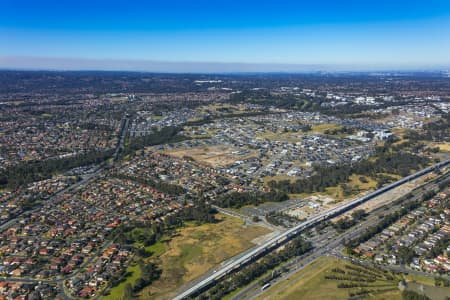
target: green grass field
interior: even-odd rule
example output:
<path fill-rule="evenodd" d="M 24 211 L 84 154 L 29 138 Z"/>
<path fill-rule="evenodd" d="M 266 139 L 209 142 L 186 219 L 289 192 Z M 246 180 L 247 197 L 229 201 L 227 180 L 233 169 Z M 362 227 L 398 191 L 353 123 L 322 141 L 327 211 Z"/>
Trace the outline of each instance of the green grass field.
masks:
<path fill-rule="evenodd" d="M 126 276 L 126 279 L 116 286 L 114 288 L 110 289 L 109 294 L 103 297 L 102 299 L 109 300 L 120 300 L 123 295 L 125 286 L 129 283 L 132 285 L 134 284 L 136 280 L 140 277 L 141 273 L 141 272 L 137 264 L 131 264 L 127 269 L 128 276 Z"/>
<path fill-rule="evenodd" d="M 164 254 L 165 248 L 166 250 L 165 245 L 163 241 L 159 241 L 153 245 L 145 247 L 145 250 L 152 253 L 152 257 L 153 256 L 157 257 L 160 256 L 163 252 Z"/>
<path fill-rule="evenodd" d="M 370 273 L 377 273 L 338 259 L 323 256 L 299 272 L 295 273 L 289 278 L 278 283 L 261 295 L 258 299 L 290 299 L 327 300 L 348 299 L 351 293 L 366 289 L 372 291 L 363 299 L 387 299 L 400 300 L 401 296 L 400 292 L 397 288 L 397 283 L 400 278 L 396 278 L 393 280 L 388 280 L 383 277 L 377 278 L 375 282 L 355 282 L 368 286 L 366 287 L 338 288 L 338 283 L 349 283 L 354 282 L 349 280 L 341 280 L 329 279 L 324 276 L 340 276 L 348 278 L 374 278 Z M 346 268 L 349 266 L 359 268 L 361 271 L 358 276 L 354 275 L 355 271 Z M 346 271 L 346 274 L 337 273 L 332 270 L 336 268 Z"/>
<path fill-rule="evenodd" d="M 342 126 L 334 123 L 323 123 L 325 124 L 320 124 L 312 126 L 312 132 L 315 133 L 319 133 L 323 134 L 326 130 L 333 130 L 342 128 Z"/>
<path fill-rule="evenodd" d="M 427 296 L 431 299 L 436 300 L 446 300 L 448 295 L 450 295 L 450 287 L 436 287 L 432 285 L 428 284 L 417 283 L 421 281 L 420 280 L 417 282 L 412 282 L 408 283 L 407 288 L 407 290 L 413 291 L 420 294 L 424 293 Z"/>

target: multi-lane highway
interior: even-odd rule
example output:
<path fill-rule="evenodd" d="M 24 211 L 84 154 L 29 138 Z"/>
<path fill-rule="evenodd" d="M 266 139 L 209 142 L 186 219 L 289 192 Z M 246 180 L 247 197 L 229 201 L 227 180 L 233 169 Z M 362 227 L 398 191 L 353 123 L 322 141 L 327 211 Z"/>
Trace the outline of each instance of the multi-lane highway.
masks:
<path fill-rule="evenodd" d="M 123 118 L 121 122 L 121 127 L 119 135 L 119 137 L 115 152 L 113 157 L 114 159 L 114 161 L 118 161 L 120 157 L 121 154 L 124 150 L 125 139 L 128 131 L 129 126 L 129 122 L 130 120 L 128 115 L 126 114 Z"/>
<path fill-rule="evenodd" d="M 299 257 L 294 258 L 283 265 L 283 270 L 287 270 L 278 277 L 271 280 L 271 288 L 262 291 L 261 286 L 257 280 L 247 286 L 237 294 L 233 296 L 232 300 L 252 299 L 272 288 L 276 288 L 276 283 L 290 277 L 294 273 L 298 272 L 321 256 L 328 255 L 353 261 L 355 259 L 343 256 L 340 252 L 345 240 L 351 240 L 359 236 L 368 228 L 375 225 L 380 221 L 379 216 L 384 215 L 387 211 L 392 212 L 401 209 L 405 203 L 422 199 L 423 195 L 432 190 L 438 190 L 439 183 L 449 178 L 450 174 L 447 174 L 435 181 L 427 183 L 420 188 L 418 188 L 411 192 L 412 196 L 400 203 L 395 201 L 371 211 L 367 217 L 356 226 L 349 229 L 343 233 L 339 234 L 332 228 L 327 228 L 326 232 L 317 235 L 310 239 L 313 245 L 313 250 Z M 389 266 L 389 268 L 398 271 L 412 273 L 423 276 L 429 276 L 433 277 L 433 275 L 418 271 L 411 270 L 400 266 Z"/>
<path fill-rule="evenodd" d="M 283 232 L 261 245 L 252 249 L 245 254 L 227 264 L 209 276 L 197 283 L 174 298 L 176 300 L 184 299 L 204 289 L 222 277 L 232 272 L 246 264 L 260 257 L 269 251 L 278 247 L 307 229 L 323 221 L 341 214 L 363 203 L 414 179 L 418 178 L 435 170 L 450 164 L 450 160 L 448 160 L 429 167 L 375 191 L 365 196 L 336 207 L 320 214 L 294 227 Z"/>

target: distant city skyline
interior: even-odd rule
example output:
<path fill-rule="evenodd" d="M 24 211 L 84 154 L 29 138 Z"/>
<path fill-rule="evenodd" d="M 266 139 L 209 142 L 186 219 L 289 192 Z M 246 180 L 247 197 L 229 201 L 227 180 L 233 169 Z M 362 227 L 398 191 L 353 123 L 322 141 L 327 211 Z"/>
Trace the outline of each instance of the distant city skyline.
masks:
<path fill-rule="evenodd" d="M 5 0 L 0 3 L 0 69 L 117 70 L 168 72 L 300 72 L 309 71 L 443 69 L 450 68 L 450 1 L 442 0 L 416 1 L 324 1 L 227 1 L 216 2 L 203 0 L 193 1 L 104 1 L 48 1 Z"/>

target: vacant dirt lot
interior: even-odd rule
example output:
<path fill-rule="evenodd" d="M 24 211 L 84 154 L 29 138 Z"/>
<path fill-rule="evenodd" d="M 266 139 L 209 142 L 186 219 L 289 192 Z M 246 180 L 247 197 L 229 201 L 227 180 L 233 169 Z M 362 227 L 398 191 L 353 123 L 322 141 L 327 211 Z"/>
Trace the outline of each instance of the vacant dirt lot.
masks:
<path fill-rule="evenodd" d="M 186 156 L 192 158 L 196 161 L 203 164 L 215 167 L 218 166 L 224 166 L 235 162 L 239 160 L 243 160 L 250 157 L 256 156 L 256 153 L 254 151 L 241 155 L 238 153 L 239 149 L 234 149 L 224 145 L 219 145 L 217 146 L 205 146 L 199 147 L 178 149 L 169 151 L 165 151 L 166 154 L 181 158 Z"/>

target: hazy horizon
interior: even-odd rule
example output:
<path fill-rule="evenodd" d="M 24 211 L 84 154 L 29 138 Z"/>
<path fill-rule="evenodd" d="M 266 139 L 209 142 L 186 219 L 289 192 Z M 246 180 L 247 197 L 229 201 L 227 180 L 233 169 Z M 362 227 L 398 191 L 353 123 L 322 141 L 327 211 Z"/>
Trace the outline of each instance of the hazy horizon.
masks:
<path fill-rule="evenodd" d="M 412 66 L 408 65 L 370 64 L 365 65 L 324 64 L 298 64 L 264 63 L 226 62 L 182 61 L 127 60 L 125 59 L 99 59 L 40 57 L 25 56 L 0 56 L 0 70 L 45 71 L 120 71 L 143 72 L 168 73 L 283 73 L 335 72 L 406 71 L 446 71 L 450 69 L 450 65 L 420 65 Z"/>
<path fill-rule="evenodd" d="M 285 0 L 275 2 L 264 0 L 256 1 L 224 2 L 172 0 L 168 1 L 141 1 L 105 0 L 89 1 L 85 0 L 65 2 L 58 1 L 4 0 L 0 4 L 0 68 L 37 69 L 94 69 L 175 72 L 294 72 L 325 70 L 344 70 L 424 69 L 447 68 L 450 64 L 450 1 L 432 0 L 425 2 L 400 0 L 396 1 L 381 0 L 376 2 L 319 0 L 314 2 Z"/>

